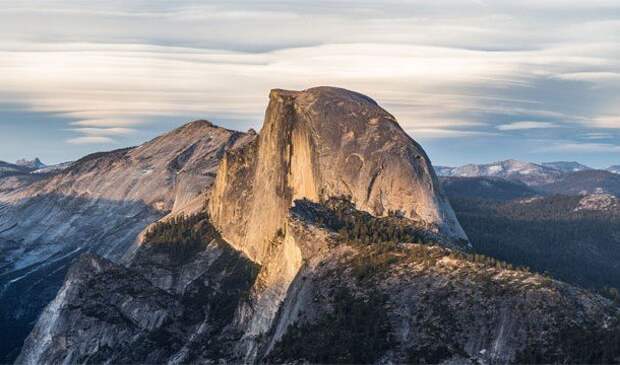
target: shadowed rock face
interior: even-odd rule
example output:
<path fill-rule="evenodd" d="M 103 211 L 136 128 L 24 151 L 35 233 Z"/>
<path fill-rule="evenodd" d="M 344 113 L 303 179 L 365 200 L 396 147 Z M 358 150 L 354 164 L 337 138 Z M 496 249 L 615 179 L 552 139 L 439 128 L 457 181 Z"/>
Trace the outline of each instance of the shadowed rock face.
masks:
<path fill-rule="evenodd" d="M 268 253 L 264 244 L 282 227 L 288 210 L 295 199 L 306 198 L 315 201 L 336 196 L 349 196 L 358 208 L 379 216 L 385 215 L 390 211 L 399 211 L 409 218 L 444 236 L 455 247 L 466 243 L 466 237 L 439 185 L 429 160 L 423 149 L 401 129 L 394 118 L 370 98 L 347 90 L 328 87 L 319 87 L 302 91 L 272 90 L 262 130 L 256 143 L 243 150 L 227 156 L 220 167 L 209 205 L 211 216 L 228 240 L 259 263 Z"/>
<path fill-rule="evenodd" d="M 14 354 L 4 359 L 4 355 L 11 349 L 17 349 L 31 328 L 33 322 L 44 305 L 51 300 L 60 287 L 69 262 L 83 251 L 90 251 L 117 261 L 135 247 L 136 238 L 145 227 L 169 213 L 181 210 L 212 185 L 218 165 L 226 150 L 238 148 L 256 137 L 216 127 L 206 121 L 195 121 L 137 147 L 89 155 L 72 164 L 69 168 L 47 175 L 35 174 L 0 178 L 0 327 L 12 329 L 2 337 L 0 333 L 0 362 L 8 361 Z"/>

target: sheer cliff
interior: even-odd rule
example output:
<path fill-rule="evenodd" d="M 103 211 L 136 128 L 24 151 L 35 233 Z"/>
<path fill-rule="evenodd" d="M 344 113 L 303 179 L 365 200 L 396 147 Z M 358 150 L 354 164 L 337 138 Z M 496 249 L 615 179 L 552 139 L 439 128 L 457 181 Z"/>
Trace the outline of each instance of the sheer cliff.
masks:
<path fill-rule="evenodd" d="M 209 205 L 209 211 L 213 220 L 227 240 L 258 262 L 262 262 L 267 254 L 266 244 L 281 227 L 293 200 L 303 198 L 315 201 L 337 196 L 349 196 L 358 208 L 379 216 L 395 211 L 439 234 L 445 243 L 457 247 L 468 247 L 467 239 L 440 187 L 429 160 L 423 149 L 402 130 L 393 116 L 384 110 L 373 100 L 361 94 L 338 88 L 319 87 L 299 92 L 282 90 L 271 90 L 263 128 L 255 143 L 226 156 L 219 169 Z M 226 224 L 233 221 L 237 224 Z"/>

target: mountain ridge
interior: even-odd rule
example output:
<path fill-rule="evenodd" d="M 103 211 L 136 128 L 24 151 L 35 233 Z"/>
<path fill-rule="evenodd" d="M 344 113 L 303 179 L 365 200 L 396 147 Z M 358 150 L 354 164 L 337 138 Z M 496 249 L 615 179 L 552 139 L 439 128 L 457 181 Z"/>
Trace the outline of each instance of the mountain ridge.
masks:
<path fill-rule="evenodd" d="M 28 335 L 30 322 L 35 320 L 43 306 L 53 297 L 60 286 L 71 259 L 85 251 L 93 252 L 117 262 L 137 248 L 139 235 L 147 226 L 170 213 L 182 209 L 212 184 L 217 166 L 225 150 L 236 148 L 248 142 L 254 136 L 217 127 L 205 121 L 197 121 L 183 126 L 136 147 L 88 155 L 73 163 L 68 168 L 49 174 L 28 174 L 0 179 L 0 242 L 1 263 L 0 270 L 0 321 L 3 327 L 14 326 L 13 335 L 5 334 L 0 343 L 12 344 Z M 8 349 L 0 345 L 0 357 L 7 354 Z"/>
<path fill-rule="evenodd" d="M 510 160 L 499 161 L 491 163 L 478 165 L 474 164 L 469 164 L 458 167 L 439 167 L 438 170 L 444 176 L 469 177 L 476 177 L 485 176 L 498 177 L 520 181 L 532 186 L 536 186 L 554 182 L 561 177 L 562 171 L 556 168 L 539 164 L 510 159 Z"/>
<path fill-rule="evenodd" d="M 46 167 L 47 165 L 41 162 L 41 160 L 37 157 L 36 156 L 33 160 L 21 159 L 16 161 L 15 164 L 21 166 L 22 166 L 35 170 L 41 169 Z"/>
<path fill-rule="evenodd" d="M 466 178 L 500 178 L 510 181 L 523 183 L 542 194 L 556 193 L 570 195 L 581 194 L 609 193 L 617 196 L 620 192 L 620 184 L 617 175 L 613 173 L 613 167 L 606 170 L 594 169 L 576 162 L 562 161 L 538 164 L 514 160 L 506 160 L 493 163 L 480 165 L 470 164 L 455 168 L 442 166 L 435 166 L 438 175 L 443 177 Z"/>

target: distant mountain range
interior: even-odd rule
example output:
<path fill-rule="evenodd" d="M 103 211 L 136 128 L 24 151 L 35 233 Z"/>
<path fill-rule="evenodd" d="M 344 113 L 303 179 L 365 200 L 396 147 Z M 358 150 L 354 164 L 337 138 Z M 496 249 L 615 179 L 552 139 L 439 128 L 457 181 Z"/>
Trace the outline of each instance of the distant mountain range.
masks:
<path fill-rule="evenodd" d="M 489 176 L 509 178 L 516 178 L 520 180 L 530 180 L 532 176 L 543 176 L 544 179 L 550 179 L 554 176 L 558 176 L 558 173 L 567 173 L 594 170 L 593 168 L 575 161 L 560 161 L 536 163 L 510 159 L 486 164 L 468 164 L 456 167 L 438 166 L 434 166 L 436 173 L 441 176 L 457 176 L 462 177 Z M 620 174 L 620 165 L 614 165 L 603 170 L 614 173 Z"/>
<path fill-rule="evenodd" d="M 2 161 L 0 161 L 0 177 L 2 177 L 19 174 L 26 174 L 28 173 L 33 170 L 27 167 Z"/>
<path fill-rule="evenodd" d="M 527 266 L 539 272 L 546 272 L 565 281 L 615 296 L 614 291 L 606 292 L 607 288 L 616 288 L 620 286 L 620 267 L 616 264 L 620 258 L 617 248 L 620 243 L 620 175 L 603 170 L 596 170 L 574 162 L 558 162 L 542 164 L 537 168 L 528 163 L 509 162 L 490 164 L 477 170 L 489 173 L 489 165 L 523 167 L 526 171 L 539 173 L 549 168 L 563 170 L 560 176 L 554 171 L 555 182 L 530 187 L 524 183 L 523 175 L 513 171 L 509 174 L 502 174 L 511 178 L 488 176 L 463 177 L 459 176 L 439 176 L 443 189 L 450 199 L 458 218 L 469 237 L 481 253 L 519 265 Z M 474 168 L 468 167 L 466 171 L 471 172 Z"/>
<path fill-rule="evenodd" d="M 554 162 L 544 162 L 540 164 L 543 166 L 553 168 L 561 171 L 566 173 L 573 172 L 583 171 L 588 170 L 592 170 L 593 168 L 579 163 L 574 161 L 558 161 Z"/>
<path fill-rule="evenodd" d="M 75 161 L 70 161 L 52 165 L 46 165 L 38 158 L 31 160 L 21 159 L 13 163 L 2 161 L 0 161 L 0 177 L 15 176 L 33 174 L 47 174 L 61 171 L 71 166 Z"/>
<path fill-rule="evenodd" d="M 620 166 L 612 167 L 605 170 L 597 170 L 576 162 L 557 161 L 540 164 L 515 160 L 506 160 L 488 164 L 470 164 L 458 167 L 436 166 L 435 171 L 440 177 L 461 178 L 467 179 L 476 178 L 483 178 L 475 180 L 460 180 L 456 179 L 446 180 L 451 183 L 449 189 L 456 189 L 455 181 L 468 185 L 468 191 L 472 190 L 472 184 L 486 184 L 486 186 L 481 185 L 476 189 L 487 189 L 491 186 L 497 188 L 500 183 L 496 180 L 490 180 L 486 178 L 499 178 L 509 181 L 523 184 L 540 193 L 575 195 L 580 195 L 596 193 L 606 193 L 618 196 L 620 192 Z M 519 195 L 524 187 L 519 185 L 507 185 L 503 183 L 503 188 L 511 187 L 512 195 Z M 497 190 L 489 193 L 497 194 Z"/>
<path fill-rule="evenodd" d="M 15 162 L 16 165 L 28 168 L 34 170 L 45 168 L 46 166 L 48 166 L 41 162 L 42 161 L 38 158 L 33 159 L 35 160 L 31 160 L 21 159 Z"/>
<path fill-rule="evenodd" d="M 483 176 L 496 177 L 520 181 L 531 186 L 535 186 L 555 182 L 563 175 L 563 171 L 552 167 L 526 162 L 511 159 L 488 164 L 469 164 L 458 167 L 440 167 L 436 168 L 436 172 L 440 175 L 444 176 L 465 177 L 479 177 Z"/>
<path fill-rule="evenodd" d="M 616 298 L 615 289 L 608 292 L 608 288 L 620 288 L 620 254 L 617 248 L 620 243 L 620 176 L 604 170 L 583 170 L 567 173 L 559 181 L 541 186 L 527 186 L 524 182 L 496 177 L 440 177 L 443 189 L 448 196 L 460 222 L 477 249 L 480 253 L 519 265 L 527 266 L 538 272 L 546 272 L 565 281 L 599 291 Z"/>

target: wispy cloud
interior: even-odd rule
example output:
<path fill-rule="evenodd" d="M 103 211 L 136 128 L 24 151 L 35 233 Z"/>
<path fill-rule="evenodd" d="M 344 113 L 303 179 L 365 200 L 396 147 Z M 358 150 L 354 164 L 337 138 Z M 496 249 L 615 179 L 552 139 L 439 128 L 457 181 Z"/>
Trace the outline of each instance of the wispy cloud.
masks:
<path fill-rule="evenodd" d="M 620 153 L 620 145 L 605 143 L 579 143 L 568 142 L 564 143 L 555 143 L 540 149 L 542 151 L 567 152 L 599 153 L 601 152 L 616 153 Z"/>
<path fill-rule="evenodd" d="M 410 134 L 416 138 L 424 138 L 428 139 L 435 138 L 459 138 L 478 137 L 482 137 L 495 136 L 498 134 L 496 133 L 482 131 L 462 130 L 451 129 L 433 128 L 418 128 L 414 129 L 408 128 L 410 129 L 405 130 Z"/>
<path fill-rule="evenodd" d="M 593 126 L 600 128 L 616 129 L 620 128 L 620 114 L 616 116 L 602 116 L 594 118 L 591 121 Z"/>
<path fill-rule="evenodd" d="M 86 127 L 80 128 L 69 128 L 66 130 L 82 135 L 77 137 L 66 139 L 67 143 L 76 145 L 95 144 L 109 144 L 117 141 L 112 137 L 124 136 L 135 133 L 135 129 L 119 127 L 102 128 Z"/>
<path fill-rule="evenodd" d="M 591 140 L 600 140 L 609 139 L 613 138 L 613 135 L 609 133 L 593 132 L 589 132 L 591 133 L 586 133 L 583 137 L 583 138 Z"/>
<path fill-rule="evenodd" d="M 90 136 L 104 136 L 125 135 L 130 134 L 135 132 L 135 129 L 115 127 L 113 128 L 71 128 L 68 130 L 80 133 Z"/>
<path fill-rule="evenodd" d="M 70 124 L 76 126 L 100 128 L 101 127 L 112 127 L 121 128 L 125 127 L 136 126 L 144 124 L 144 121 L 119 118 L 115 119 L 91 119 L 75 121 Z M 67 113 L 68 116 L 73 117 L 79 117 L 79 115 L 84 113 L 77 112 L 75 113 Z M 123 130 L 131 130 L 126 128 Z"/>
<path fill-rule="evenodd" d="M 115 141 L 114 140 L 108 137 L 98 136 L 84 136 L 80 137 L 72 138 L 65 140 L 70 144 L 80 145 L 89 144 L 107 144 L 112 143 Z"/>
<path fill-rule="evenodd" d="M 503 131 L 522 130 L 536 129 L 553 128 L 558 127 L 558 125 L 554 123 L 549 122 L 527 121 L 520 121 L 516 122 L 500 125 L 496 128 Z"/>
<path fill-rule="evenodd" d="M 607 72 L 603 71 L 599 72 L 595 71 L 589 72 L 579 72 L 562 74 L 558 75 L 558 78 L 569 80 L 586 81 L 590 81 L 594 82 L 605 81 L 615 82 L 620 81 L 620 72 Z"/>

